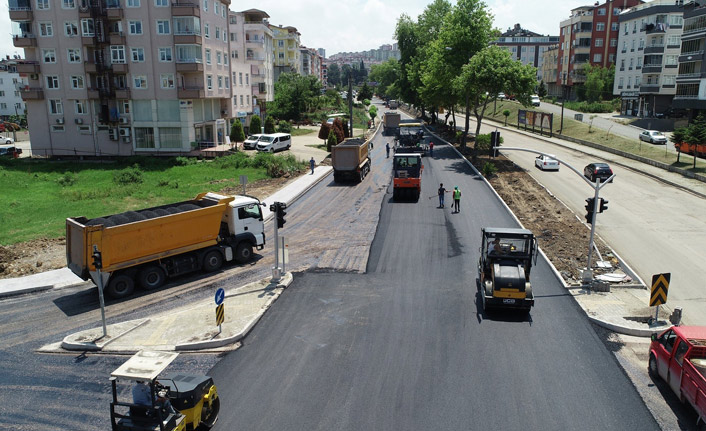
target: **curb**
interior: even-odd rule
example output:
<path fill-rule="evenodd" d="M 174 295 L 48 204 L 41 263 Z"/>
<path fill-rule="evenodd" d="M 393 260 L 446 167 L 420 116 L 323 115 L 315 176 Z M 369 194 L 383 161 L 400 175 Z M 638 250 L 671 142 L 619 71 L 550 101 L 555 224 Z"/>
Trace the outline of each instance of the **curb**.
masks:
<path fill-rule="evenodd" d="M 265 313 L 271 306 L 281 295 L 281 290 L 278 294 L 269 299 L 256 315 L 245 327 L 242 331 L 232 336 L 219 339 L 187 343 L 176 344 L 174 348 L 175 351 L 195 350 L 200 350 L 219 347 L 230 344 L 234 344 L 246 336 L 259 321 Z M 281 288 L 283 290 L 287 288 L 293 281 L 293 276 L 289 271 L 280 282 L 275 287 L 275 289 Z"/>
<path fill-rule="evenodd" d="M 54 285 L 45 285 L 43 286 L 35 286 L 23 288 L 19 288 L 15 290 L 9 290 L 4 292 L 0 292 L 0 298 L 10 297 L 15 296 L 42 291 L 54 289 Z"/>
<path fill-rule="evenodd" d="M 140 322 L 115 336 L 103 344 L 98 344 L 94 342 L 73 342 L 66 340 L 74 334 L 72 334 L 65 337 L 61 343 L 61 347 L 67 350 L 90 351 L 101 351 L 106 346 L 132 331 L 149 322 L 150 318 L 134 320 Z M 131 321 L 123 322 L 124 324 Z"/>
<path fill-rule="evenodd" d="M 586 315 L 591 322 L 606 329 L 610 330 L 614 332 L 632 336 L 641 337 L 651 337 L 652 334 L 656 332 L 661 332 L 671 327 L 671 325 L 645 329 L 626 327 L 619 325 L 594 317 Z"/>
<path fill-rule="evenodd" d="M 328 167 L 324 167 L 327 171 L 309 185 L 299 193 L 290 199 L 289 201 L 285 202 L 288 205 L 292 204 L 308 191 L 321 182 L 327 177 L 329 176 L 333 169 L 334 168 Z M 263 223 L 266 223 L 274 217 L 274 213 L 271 213 L 263 219 Z"/>

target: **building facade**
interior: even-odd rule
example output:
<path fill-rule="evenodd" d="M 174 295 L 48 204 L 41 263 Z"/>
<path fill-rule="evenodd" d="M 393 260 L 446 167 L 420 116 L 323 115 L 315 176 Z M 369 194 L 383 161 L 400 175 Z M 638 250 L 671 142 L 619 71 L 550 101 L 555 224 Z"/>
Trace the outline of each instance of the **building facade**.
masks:
<path fill-rule="evenodd" d="M 243 12 L 243 25 L 245 49 L 245 63 L 250 66 L 251 90 L 253 112 L 259 115 L 266 101 L 274 101 L 274 43 L 273 34 L 268 21 L 269 15 L 261 10 L 251 9 Z"/>
<path fill-rule="evenodd" d="M 559 47 L 558 43 L 547 47 L 542 54 L 541 72 L 542 80 L 544 81 L 547 91 L 547 95 L 555 97 L 561 97 L 561 86 L 557 85 L 558 77 L 558 69 Z"/>
<path fill-rule="evenodd" d="M 588 65 L 607 67 L 615 64 L 619 33 L 619 24 L 618 17 L 623 10 L 644 3 L 640 0 L 624 0 L 616 1 L 610 0 L 601 4 L 597 3 L 592 6 L 584 6 L 573 9 L 569 18 L 561 22 L 560 27 L 559 52 L 556 84 L 569 89 L 575 85 L 582 85 L 585 81 L 585 74 L 583 69 Z"/>
<path fill-rule="evenodd" d="M 684 23 L 679 56 L 679 65 L 676 83 L 676 91 L 672 105 L 676 109 L 686 109 L 689 113 L 689 118 L 693 119 L 700 113 L 706 110 L 706 63 L 704 55 L 706 44 L 706 7 L 693 3 L 684 6 Z"/>
<path fill-rule="evenodd" d="M 675 0 L 656 0 L 637 6 L 623 12 L 619 18 L 620 29 L 613 94 L 621 97 L 621 113 L 625 115 L 650 116 L 662 113 L 671 107 L 673 98 L 676 93 L 676 81 L 678 72 L 683 24 L 683 6 L 675 4 Z"/>
<path fill-rule="evenodd" d="M 300 47 L 301 49 L 300 34 L 295 27 L 289 26 L 286 27 L 269 25 L 273 34 L 274 54 L 274 69 L 275 73 L 274 78 L 276 82 L 281 73 L 295 73 L 302 74 L 302 65 Z"/>
<path fill-rule="evenodd" d="M 24 66 L 24 61 L 17 59 L 12 59 L 8 58 L 4 60 L 0 60 L 0 119 L 7 121 L 12 116 L 25 116 L 25 104 L 21 97 L 20 90 L 27 85 L 27 78 L 21 76 L 18 70 L 18 66 L 21 71 Z"/>
<path fill-rule="evenodd" d="M 520 24 L 516 24 L 514 27 L 501 34 L 499 38 L 491 42 L 491 45 L 496 45 L 510 51 L 514 59 L 521 61 L 525 65 L 529 64 L 537 68 L 537 81 L 546 80 L 543 75 L 543 70 L 544 52 L 552 45 L 556 45 L 559 41 L 559 36 L 545 36 L 521 28 Z"/>

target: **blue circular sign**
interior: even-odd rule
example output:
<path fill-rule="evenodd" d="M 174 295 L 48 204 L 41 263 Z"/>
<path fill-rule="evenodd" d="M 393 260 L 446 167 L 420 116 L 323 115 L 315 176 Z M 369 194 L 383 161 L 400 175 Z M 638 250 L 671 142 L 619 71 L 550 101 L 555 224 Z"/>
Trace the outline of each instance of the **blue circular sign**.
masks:
<path fill-rule="evenodd" d="M 216 305 L 219 305 L 223 303 L 225 295 L 225 292 L 223 288 L 218 288 L 215 294 L 215 301 Z"/>

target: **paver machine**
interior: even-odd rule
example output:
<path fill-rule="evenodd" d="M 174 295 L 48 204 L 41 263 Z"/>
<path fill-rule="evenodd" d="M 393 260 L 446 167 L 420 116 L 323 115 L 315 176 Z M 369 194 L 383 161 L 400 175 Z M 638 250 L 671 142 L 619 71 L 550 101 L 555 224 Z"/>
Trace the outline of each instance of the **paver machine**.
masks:
<path fill-rule="evenodd" d="M 421 183 L 423 168 L 421 155 L 413 153 L 400 153 L 396 152 L 393 158 L 393 200 L 408 199 L 416 201 L 419 199 L 421 191 Z"/>
<path fill-rule="evenodd" d="M 217 422 L 220 406 L 220 401 L 214 381 L 210 376 L 181 373 L 160 375 L 179 354 L 175 352 L 149 351 L 142 350 L 138 352 L 111 374 L 112 399 L 110 406 L 112 431 L 189 431 L 197 429 L 208 430 Z M 151 404 L 136 404 L 130 395 L 129 402 L 120 399 L 119 388 L 123 389 L 126 382 L 132 385 L 147 385 L 149 389 L 149 397 Z M 174 412 L 166 406 L 167 399 L 173 408 Z"/>
<path fill-rule="evenodd" d="M 478 267 L 479 281 L 484 310 L 495 309 L 519 309 L 529 312 L 534 303 L 534 298 L 530 281 L 531 265 L 536 264 L 537 254 L 537 242 L 532 232 L 526 229 L 510 228 L 482 228 L 482 242 Z"/>

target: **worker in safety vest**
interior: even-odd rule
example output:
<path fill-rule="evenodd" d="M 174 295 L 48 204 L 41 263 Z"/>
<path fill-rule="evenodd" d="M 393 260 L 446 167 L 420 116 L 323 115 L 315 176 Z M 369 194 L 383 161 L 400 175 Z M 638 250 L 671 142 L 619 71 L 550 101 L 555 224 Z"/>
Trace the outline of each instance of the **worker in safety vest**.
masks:
<path fill-rule="evenodd" d="M 460 204 L 461 192 L 458 186 L 455 186 L 455 187 L 452 193 L 453 195 L 453 205 L 452 207 L 454 211 L 452 211 L 457 213 L 460 212 Z"/>

